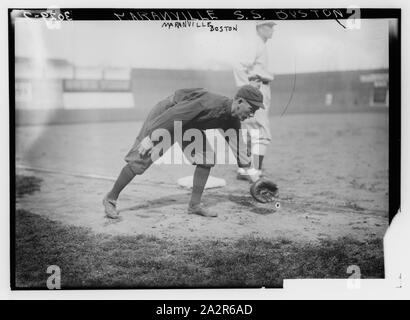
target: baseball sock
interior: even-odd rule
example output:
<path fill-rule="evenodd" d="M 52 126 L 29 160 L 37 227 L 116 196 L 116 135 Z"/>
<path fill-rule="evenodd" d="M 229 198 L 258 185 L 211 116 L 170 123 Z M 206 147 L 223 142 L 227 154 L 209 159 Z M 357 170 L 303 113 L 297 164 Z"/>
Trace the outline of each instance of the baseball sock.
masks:
<path fill-rule="evenodd" d="M 196 167 L 193 178 L 193 187 L 192 191 L 191 198 L 189 205 L 192 206 L 198 205 L 200 203 L 203 191 L 209 175 L 211 167 L 197 166 Z"/>
<path fill-rule="evenodd" d="M 258 158 L 258 169 L 261 170 L 262 170 L 263 163 L 264 157 L 263 155 L 259 155 Z"/>
<path fill-rule="evenodd" d="M 253 154 L 253 163 L 254 168 L 258 170 L 262 170 L 263 163 L 264 157 L 263 155 L 259 155 L 255 154 L 254 156 Z"/>
<path fill-rule="evenodd" d="M 134 172 L 131 169 L 127 164 L 126 166 L 124 166 L 117 179 L 111 191 L 108 193 L 107 198 L 113 200 L 117 200 L 120 193 L 131 181 L 135 176 Z"/>

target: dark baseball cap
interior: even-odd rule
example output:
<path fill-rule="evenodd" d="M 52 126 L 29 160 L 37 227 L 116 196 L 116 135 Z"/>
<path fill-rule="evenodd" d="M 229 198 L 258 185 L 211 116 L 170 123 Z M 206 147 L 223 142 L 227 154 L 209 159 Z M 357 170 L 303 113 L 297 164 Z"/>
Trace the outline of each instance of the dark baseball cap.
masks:
<path fill-rule="evenodd" d="M 260 90 L 250 85 L 245 85 L 241 87 L 240 87 L 237 92 L 235 96 L 235 98 L 242 98 L 248 102 L 251 106 L 255 108 L 255 111 L 259 109 L 260 108 L 265 109 L 264 105 L 263 104 L 263 96 Z"/>

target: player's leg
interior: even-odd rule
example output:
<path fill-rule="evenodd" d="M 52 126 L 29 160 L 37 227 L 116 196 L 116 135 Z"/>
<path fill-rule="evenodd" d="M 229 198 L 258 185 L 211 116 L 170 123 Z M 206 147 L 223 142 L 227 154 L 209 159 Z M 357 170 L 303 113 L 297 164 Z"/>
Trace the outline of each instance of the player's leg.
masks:
<path fill-rule="evenodd" d="M 261 172 L 263 168 L 263 161 L 266 154 L 267 149 L 269 142 L 269 140 L 262 138 L 260 138 L 252 144 L 252 158 L 253 168 Z M 258 130 L 262 133 L 263 129 Z"/>
<path fill-rule="evenodd" d="M 210 212 L 201 203 L 202 196 L 210 173 L 211 168 L 215 165 L 215 154 L 214 150 L 208 141 L 204 132 L 201 133 L 202 139 L 201 143 L 197 144 L 196 148 L 192 149 L 192 141 L 184 141 L 180 143 L 184 152 L 185 156 L 192 164 L 196 165 L 193 178 L 193 186 L 190 200 L 188 208 L 188 214 L 195 214 L 208 217 L 216 217 L 218 214 Z"/>
<path fill-rule="evenodd" d="M 197 165 L 194 172 L 193 183 L 193 187 L 191 197 L 189 204 L 188 213 L 200 215 L 208 217 L 215 217 L 218 215 L 215 213 L 213 213 L 208 210 L 201 204 L 201 200 L 204 189 L 210 173 L 211 167 L 209 166 Z"/>
<path fill-rule="evenodd" d="M 130 183 L 135 176 L 136 175 L 129 164 L 126 164 L 122 169 L 110 192 L 106 195 L 109 200 L 117 200 L 121 191 Z"/>
<path fill-rule="evenodd" d="M 148 168 L 153 162 L 150 156 L 145 157 L 141 157 L 136 150 L 136 148 L 132 148 L 125 158 L 128 163 L 123 167 L 112 188 L 103 199 L 103 204 L 105 208 L 105 213 L 107 217 L 114 219 L 119 218 L 117 210 L 116 211 L 117 200 L 121 192 L 133 179 L 136 175 L 140 175 L 148 169 Z"/>
<path fill-rule="evenodd" d="M 152 159 L 146 159 L 145 161 L 141 161 L 136 163 L 135 162 L 131 163 L 127 163 L 122 169 L 110 192 L 107 194 L 107 198 L 111 200 L 117 200 L 121 192 L 133 179 L 137 175 L 141 175 L 152 163 Z"/>
<path fill-rule="evenodd" d="M 262 175 L 263 163 L 265 156 L 267 152 L 268 145 L 270 144 L 271 138 L 270 128 L 269 113 L 271 100 L 270 97 L 270 89 L 269 85 L 263 85 L 260 89 L 263 95 L 264 99 L 264 103 L 265 109 L 259 109 L 255 114 L 254 118 L 254 122 L 253 132 L 251 132 L 251 150 L 253 163 L 253 167 L 257 172 L 258 176 Z"/>
<path fill-rule="evenodd" d="M 138 151 L 139 139 L 137 138 L 133 146 L 124 159 L 128 163 L 122 169 L 111 190 L 103 199 L 103 203 L 107 217 L 115 219 L 118 218 L 118 213 L 116 209 L 117 199 L 122 191 L 133 179 L 137 175 L 142 175 L 152 164 L 167 151 L 171 144 L 155 142 L 151 153 L 144 156 L 141 156 Z"/>
<path fill-rule="evenodd" d="M 250 153 L 252 157 L 252 165 L 250 169 L 242 168 L 238 168 L 237 173 L 237 180 L 243 180 L 252 181 L 259 178 L 260 173 L 258 169 L 259 167 L 259 163 L 260 155 L 259 151 L 260 149 L 258 144 L 260 139 L 261 133 L 261 126 L 259 122 L 254 118 L 246 120 L 242 124 L 243 128 L 245 129 L 250 141 L 251 148 Z"/>
<path fill-rule="evenodd" d="M 270 128 L 269 113 L 271 102 L 271 94 L 269 85 L 262 85 L 260 89 L 263 95 L 263 102 L 266 109 L 258 110 L 258 114 L 255 114 L 255 119 L 258 123 L 260 127 L 259 130 L 259 135 L 255 139 L 252 152 L 254 160 L 254 167 L 261 172 L 263 168 L 263 164 L 264 158 L 266 154 L 269 143 L 270 145 L 271 137 Z"/>
<path fill-rule="evenodd" d="M 139 142 L 147 136 L 149 131 L 150 121 L 169 108 L 174 104 L 173 96 L 169 96 L 158 103 L 153 107 L 143 125 L 131 149 L 126 156 L 124 160 L 128 163 L 122 169 L 112 188 L 104 198 L 103 203 L 107 217 L 114 218 L 118 218 L 118 214 L 116 210 L 116 202 L 121 192 L 133 179 L 136 175 L 140 175 L 157 159 L 154 159 L 149 155 L 143 157 L 142 158 L 138 151 Z M 162 152 L 160 154 L 161 157 Z"/>

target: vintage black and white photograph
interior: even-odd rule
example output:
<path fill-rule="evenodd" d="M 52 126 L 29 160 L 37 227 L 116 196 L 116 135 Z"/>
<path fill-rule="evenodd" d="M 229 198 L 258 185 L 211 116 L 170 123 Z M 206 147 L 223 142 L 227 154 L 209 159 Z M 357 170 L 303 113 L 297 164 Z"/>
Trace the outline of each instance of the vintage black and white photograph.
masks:
<path fill-rule="evenodd" d="M 12 82 L 10 111 L 14 137 L 14 202 L 12 206 L 12 289 L 229 288 L 282 288 L 284 279 L 383 279 L 385 275 L 383 241 L 392 213 L 392 186 L 399 190 L 399 177 L 392 176 L 393 150 L 401 147 L 391 143 L 391 125 L 400 125 L 400 118 L 391 118 L 392 107 L 400 114 L 400 105 L 390 84 L 394 81 L 391 60 L 400 60 L 400 52 L 391 49 L 398 42 L 399 9 L 386 12 L 375 8 L 367 16 L 365 10 L 327 9 L 196 10 L 102 9 L 66 9 L 54 7 L 46 9 L 9 9 L 10 78 Z"/>

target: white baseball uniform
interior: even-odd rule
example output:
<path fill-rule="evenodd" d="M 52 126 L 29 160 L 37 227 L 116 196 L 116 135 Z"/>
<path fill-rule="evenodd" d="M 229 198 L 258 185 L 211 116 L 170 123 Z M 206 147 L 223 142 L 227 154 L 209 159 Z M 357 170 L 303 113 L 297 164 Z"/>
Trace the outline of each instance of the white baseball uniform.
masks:
<path fill-rule="evenodd" d="M 243 55 L 234 66 L 234 75 L 236 83 L 238 87 L 249 83 L 249 76 L 258 75 L 267 80 L 265 84 L 261 84 L 260 91 L 263 93 L 265 109 L 260 109 L 255 113 L 254 117 L 246 120 L 242 122 L 243 127 L 250 133 L 251 138 L 252 154 L 264 156 L 265 155 L 267 146 L 271 140 L 271 136 L 269 124 L 269 112 L 271 101 L 270 81 L 274 78 L 273 74 L 269 69 L 269 57 L 266 43 L 258 36 L 257 36 L 254 43 L 248 43 Z"/>

